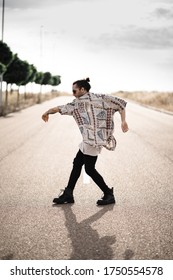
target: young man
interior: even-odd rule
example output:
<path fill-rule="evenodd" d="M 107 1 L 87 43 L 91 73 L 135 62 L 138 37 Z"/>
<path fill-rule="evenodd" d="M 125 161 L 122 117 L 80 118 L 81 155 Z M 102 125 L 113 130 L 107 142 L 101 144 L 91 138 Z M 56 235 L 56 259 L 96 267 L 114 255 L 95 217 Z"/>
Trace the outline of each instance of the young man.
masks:
<path fill-rule="evenodd" d="M 116 146 L 116 141 L 113 135 L 114 126 L 113 115 L 117 110 L 121 116 L 121 127 L 123 132 L 127 132 L 128 130 L 125 113 L 126 102 L 119 98 L 102 94 L 95 94 L 90 92 L 91 87 L 89 83 L 90 81 L 88 77 L 86 80 L 79 80 L 73 83 L 73 94 L 76 98 L 70 103 L 50 109 L 42 115 L 42 119 L 47 122 L 49 118 L 49 114 L 53 114 L 58 112 L 63 115 L 64 114 L 73 116 L 79 128 L 83 138 L 82 142 L 79 146 L 79 150 L 73 162 L 73 166 L 67 186 L 61 196 L 53 199 L 53 203 L 59 204 L 70 203 L 74 203 L 73 191 L 81 172 L 82 167 L 84 164 L 86 173 L 88 174 L 103 192 L 103 197 L 97 201 L 97 205 L 105 205 L 115 203 L 115 200 L 113 192 L 113 188 L 109 188 L 106 184 L 103 178 L 97 171 L 95 167 L 98 155 L 104 147 L 109 150 L 114 150 Z"/>

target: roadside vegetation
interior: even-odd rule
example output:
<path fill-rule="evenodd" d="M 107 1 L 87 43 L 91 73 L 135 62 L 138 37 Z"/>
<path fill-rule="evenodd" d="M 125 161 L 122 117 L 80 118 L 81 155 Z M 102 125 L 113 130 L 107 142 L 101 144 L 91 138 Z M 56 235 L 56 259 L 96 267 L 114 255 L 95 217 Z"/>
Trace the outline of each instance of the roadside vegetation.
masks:
<path fill-rule="evenodd" d="M 65 95 L 65 94 L 56 90 L 52 90 L 51 92 L 43 93 L 41 95 L 41 101 L 40 99 L 38 103 L 38 94 L 32 93 L 27 93 L 27 95 L 23 94 L 25 93 L 20 93 L 20 98 L 18 102 L 18 91 L 14 90 L 11 90 L 13 91 L 9 93 L 8 100 L 8 105 L 6 108 L 6 114 L 3 114 L 3 116 L 7 115 L 8 114 L 22 110 L 26 108 L 45 101 L 50 100 L 59 96 Z M 3 105 L 5 102 L 5 95 L 3 95 Z"/>
<path fill-rule="evenodd" d="M 0 116 L 5 116 L 12 112 L 18 111 L 32 105 L 37 104 L 61 95 L 67 95 L 67 93 L 59 92 L 57 88 L 61 81 L 61 75 L 53 75 L 49 72 L 42 72 L 38 71 L 36 67 L 32 64 L 30 64 L 26 61 L 20 59 L 17 54 L 14 54 L 6 43 L 0 41 L 0 108 Z M 122 98 L 131 100 L 141 104 L 157 108 L 161 110 L 165 110 L 169 112 L 173 112 L 173 92 L 146 92 L 138 91 L 134 92 L 120 91 L 111 94 L 118 96 Z M 37 94 L 28 89 L 29 84 L 31 89 L 35 85 L 39 86 L 39 90 Z M 6 90 L 2 93 L 2 82 L 6 84 Z M 47 93 L 45 93 L 45 88 L 49 85 L 49 89 Z M 14 90 L 14 86 L 18 88 Z M 21 87 L 22 89 L 22 94 L 21 91 Z"/>
<path fill-rule="evenodd" d="M 53 75 L 49 72 L 42 72 L 38 71 L 34 65 L 30 64 L 26 61 L 20 59 L 17 54 L 13 54 L 9 46 L 5 42 L 0 41 L 0 82 L 1 86 L 0 93 L 0 116 L 4 116 L 12 111 L 19 110 L 21 107 L 26 106 L 31 103 L 31 98 L 33 103 L 40 103 L 47 98 L 47 94 L 42 95 L 43 87 L 49 86 L 50 90 L 48 91 L 54 96 L 57 91 L 57 87 L 61 82 L 61 75 Z M 40 90 L 39 90 L 38 94 L 33 94 L 27 91 L 27 85 L 35 84 L 39 85 Z M 5 94 L 2 90 L 2 82 L 6 83 L 6 87 Z M 19 92 L 21 87 L 26 88 L 23 95 Z M 17 86 L 17 90 L 13 91 L 13 85 Z"/>
<path fill-rule="evenodd" d="M 130 92 L 120 91 L 112 94 L 118 96 L 121 98 L 123 98 L 131 100 L 140 104 L 153 107 L 158 109 L 163 110 L 170 112 L 173 112 L 173 92 L 150 92 L 145 92 L 141 91 L 135 92 Z"/>

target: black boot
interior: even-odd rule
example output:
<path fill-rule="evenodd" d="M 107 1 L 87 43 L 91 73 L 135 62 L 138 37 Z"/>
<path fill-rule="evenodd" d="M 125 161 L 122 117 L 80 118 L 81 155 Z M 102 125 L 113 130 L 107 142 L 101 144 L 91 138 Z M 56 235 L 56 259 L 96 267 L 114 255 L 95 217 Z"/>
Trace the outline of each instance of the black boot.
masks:
<path fill-rule="evenodd" d="M 113 187 L 108 193 L 104 193 L 104 195 L 101 199 L 97 201 L 97 205 L 102 205 L 115 204 L 115 200 L 113 192 Z"/>
<path fill-rule="evenodd" d="M 67 188 L 66 187 L 62 195 L 59 195 L 58 198 L 54 198 L 53 201 L 53 203 L 60 204 L 70 203 L 74 203 L 74 199 L 72 190 Z"/>

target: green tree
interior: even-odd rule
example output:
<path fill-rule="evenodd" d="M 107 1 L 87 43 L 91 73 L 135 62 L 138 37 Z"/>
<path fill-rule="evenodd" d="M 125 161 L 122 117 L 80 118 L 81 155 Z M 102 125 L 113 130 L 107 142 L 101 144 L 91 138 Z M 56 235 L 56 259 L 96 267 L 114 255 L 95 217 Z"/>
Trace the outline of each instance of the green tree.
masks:
<path fill-rule="evenodd" d="M 42 82 L 44 77 L 44 73 L 42 72 L 37 72 L 36 75 L 35 79 L 35 83 L 40 85 L 40 90 L 38 94 L 38 101 L 36 102 L 40 103 L 41 101 L 42 86 Z"/>
<path fill-rule="evenodd" d="M 52 85 L 54 86 L 58 86 L 61 82 L 61 76 L 57 75 L 56 76 L 52 76 L 52 81 L 53 79 Z"/>
<path fill-rule="evenodd" d="M 7 68 L 4 64 L 0 62 L 0 75 L 1 75 L 5 72 Z"/>
<path fill-rule="evenodd" d="M 35 83 L 40 84 L 40 91 L 38 95 L 38 103 L 42 102 L 41 101 L 42 86 L 45 85 L 52 85 L 52 76 L 50 72 L 44 72 L 46 73 L 41 72 L 37 72 L 36 76 Z"/>
<path fill-rule="evenodd" d="M 6 81 L 8 85 L 9 84 L 15 84 L 19 86 L 26 80 L 27 80 L 30 74 L 30 67 L 27 61 L 24 61 L 19 58 L 18 59 L 17 53 L 14 58 L 7 68 L 7 70 L 4 75 L 4 81 Z"/>
<path fill-rule="evenodd" d="M 4 74 L 3 80 L 6 81 L 7 85 L 6 91 L 5 106 L 5 110 L 7 109 L 8 103 L 8 84 L 15 84 L 19 86 L 26 80 L 27 80 L 30 74 L 30 70 L 29 65 L 27 61 L 24 61 L 18 58 L 17 53 L 14 57 L 14 58 L 10 64 L 8 65 L 7 70 Z M 18 90 L 17 101 L 17 105 L 19 105 L 19 88 Z"/>
<path fill-rule="evenodd" d="M 31 82 L 31 83 L 35 81 L 36 77 L 37 70 L 35 66 L 32 64 L 30 64 L 29 67 L 29 74 L 26 79 L 27 80 L 25 80 L 20 84 L 24 86 L 25 86 L 25 90 L 24 97 L 26 100 L 26 85 Z"/>
<path fill-rule="evenodd" d="M 0 81 L 1 85 L 0 96 L 0 115 L 2 112 L 2 81 L 6 82 L 5 106 L 4 110 L 6 114 L 8 103 L 8 85 L 11 85 L 16 84 L 18 87 L 17 105 L 19 105 L 19 88 L 21 85 L 25 86 L 25 99 L 26 97 L 26 85 L 31 82 L 35 82 L 36 84 L 40 84 L 40 91 L 38 97 L 39 104 L 41 100 L 42 86 L 45 85 L 58 86 L 61 82 L 61 77 L 58 75 L 54 76 L 49 72 L 38 72 L 35 66 L 34 65 L 20 59 L 17 54 L 14 55 L 7 44 L 1 41 L 0 42 Z"/>
<path fill-rule="evenodd" d="M 3 78 L 3 74 L 5 71 L 6 70 L 5 67 L 7 67 L 12 60 L 13 58 L 13 54 L 7 44 L 1 41 L 0 42 L 0 66 L 1 64 L 0 69 L 0 115 L 4 114 L 3 113 L 2 95 L 2 86 Z"/>
<path fill-rule="evenodd" d="M 53 76 L 52 77 L 52 82 L 53 90 L 52 88 L 53 91 L 57 91 L 56 87 L 61 83 L 61 76 L 57 75 Z"/>
<path fill-rule="evenodd" d="M 29 81 L 27 82 L 35 82 L 37 70 L 35 66 L 32 64 L 30 65 L 32 73 L 31 74 L 29 78 Z"/>
<path fill-rule="evenodd" d="M 50 72 L 46 72 L 42 74 L 44 75 L 43 76 L 42 85 L 52 85 L 52 76 Z"/>
<path fill-rule="evenodd" d="M 13 54 L 7 44 L 1 41 L 0 42 L 0 62 L 5 65 L 8 66 L 12 60 L 13 58 Z"/>
<path fill-rule="evenodd" d="M 38 84 L 42 85 L 43 76 L 43 72 L 37 72 L 35 78 L 35 83 Z"/>

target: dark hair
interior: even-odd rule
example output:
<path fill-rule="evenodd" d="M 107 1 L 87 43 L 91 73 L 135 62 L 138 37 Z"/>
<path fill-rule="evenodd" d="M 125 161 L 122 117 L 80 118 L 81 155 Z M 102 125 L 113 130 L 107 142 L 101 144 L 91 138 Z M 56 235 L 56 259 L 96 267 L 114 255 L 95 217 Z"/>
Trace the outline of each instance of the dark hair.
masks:
<path fill-rule="evenodd" d="M 83 88 L 82 87 L 86 90 L 89 91 L 91 87 L 89 83 L 90 81 L 90 79 L 89 78 L 85 78 L 87 79 L 78 80 L 73 83 L 74 86 L 76 84 L 79 89 Z"/>

